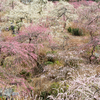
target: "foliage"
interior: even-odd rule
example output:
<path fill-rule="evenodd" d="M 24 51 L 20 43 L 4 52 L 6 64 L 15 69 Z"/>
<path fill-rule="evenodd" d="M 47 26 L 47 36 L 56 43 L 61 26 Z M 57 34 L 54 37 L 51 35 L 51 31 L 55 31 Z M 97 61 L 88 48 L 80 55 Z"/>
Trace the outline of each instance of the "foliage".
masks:
<path fill-rule="evenodd" d="M 71 32 L 72 30 L 72 28 L 70 26 L 67 30 L 69 31 L 67 32 Z"/>
<path fill-rule="evenodd" d="M 72 30 L 72 35 L 79 36 L 83 35 L 82 34 L 82 32 L 77 28 L 73 29 Z"/>
<path fill-rule="evenodd" d="M 53 63 L 59 66 L 62 66 L 63 64 L 61 61 L 57 60 Z"/>
<path fill-rule="evenodd" d="M 57 92 L 58 93 L 56 89 L 58 89 L 60 85 L 58 82 L 54 82 L 54 84 L 53 82 L 49 88 L 49 91 L 42 91 L 40 95 L 41 98 L 42 96 L 43 100 L 49 100 L 49 98 L 46 98 L 50 95 L 52 95 L 57 96 Z"/>
<path fill-rule="evenodd" d="M 16 29 L 16 26 L 14 26 L 14 29 Z M 9 27 L 9 30 L 11 30 L 11 27 Z"/>
<path fill-rule="evenodd" d="M 69 30 L 67 31 L 72 33 L 72 35 L 77 36 L 82 36 L 83 35 L 81 30 L 78 28 L 72 28 L 70 27 L 66 30 Z"/>
<path fill-rule="evenodd" d="M 2 100 L 7 99 L 5 97 L 1 96 L 0 95 L 0 99 Z"/>
<path fill-rule="evenodd" d="M 55 63 L 51 61 L 47 61 L 46 63 L 45 61 L 45 65 L 52 64 L 53 64 Z"/>
<path fill-rule="evenodd" d="M 51 97 L 52 94 L 52 96 L 55 98 L 58 97 L 59 94 L 62 94 L 69 89 L 69 85 L 67 84 L 65 83 L 67 82 L 62 83 L 64 82 L 59 83 L 61 82 L 55 82 L 53 83 L 52 83 L 49 89 L 50 89 L 49 92 L 51 94 L 51 95 L 47 95 L 49 96 L 47 97 L 50 99 L 49 97 Z M 63 98 L 64 98 L 64 96 L 60 96 Z"/>

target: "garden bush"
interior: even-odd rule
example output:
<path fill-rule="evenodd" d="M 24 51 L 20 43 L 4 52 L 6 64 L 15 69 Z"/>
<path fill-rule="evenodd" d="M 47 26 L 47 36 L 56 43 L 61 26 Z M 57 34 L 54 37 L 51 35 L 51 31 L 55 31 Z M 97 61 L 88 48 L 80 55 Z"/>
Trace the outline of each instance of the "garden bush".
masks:
<path fill-rule="evenodd" d="M 45 65 L 52 64 L 53 64 L 55 63 L 51 61 L 47 61 L 46 63 L 45 61 Z"/>
<path fill-rule="evenodd" d="M 78 28 L 72 28 L 70 27 L 66 30 L 69 30 L 67 31 L 73 34 L 71 35 L 78 36 L 82 36 L 83 34 L 82 35 L 82 30 L 81 30 Z"/>
<path fill-rule="evenodd" d="M 67 32 L 72 32 L 70 31 L 72 30 L 70 26 L 67 30 L 69 31 Z"/>
<path fill-rule="evenodd" d="M 82 36 L 82 33 L 80 29 L 78 28 L 74 28 L 76 29 L 72 29 L 72 35 L 78 36 Z"/>

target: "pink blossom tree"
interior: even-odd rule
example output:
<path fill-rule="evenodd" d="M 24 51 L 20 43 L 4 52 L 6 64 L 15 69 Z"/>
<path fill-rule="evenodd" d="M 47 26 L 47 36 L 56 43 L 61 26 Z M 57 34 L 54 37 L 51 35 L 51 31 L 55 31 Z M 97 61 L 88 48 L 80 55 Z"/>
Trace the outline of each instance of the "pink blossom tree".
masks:
<path fill-rule="evenodd" d="M 26 93 L 34 89 L 33 88 L 33 87 L 29 85 L 27 81 L 26 81 L 24 76 L 18 74 L 24 69 L 28 74 L 28 72 L 30 73 L 32 72 L 32 68 L 38 64 L 39 64 L 38 58 L 39 56 L 39 49 L 43 46 L 42 42 L 46 40 L 51 40 L 49 39 L 50 35 L 49 37 L 49 32 L 47 28 L 38 26 L 32 26 L 32 25 L 30 26 L 25 28 L 23 32 L 22 30 L 17 36 L 13 37 L 6 38 L 6 40 L 4 41 L 0 41 L 0 55 L 2 59 L 1 62 L 1 64 L 0 69 L 1 67 L 1 72 L 2 72 L 4 77 L 0 77 L 0 81 L 1 79 L 4 83 L 5 81 L 5 85 L 16 85 L 18 88 L 19 90 L 20 85 L 24 88 L 25 92 Z M 7 57 L 12 57 L 13 59 L 11 65 L 9 66 L 8 62 L 5 67 L 4 65 L 4 63 L 7 59 Z M 3 79 L 5 76 L 6 80 Z M 2 66 L 4 67 L 3 69 L 1 66 Z M 26 44 L 27 39 L 28 41 Z"/>

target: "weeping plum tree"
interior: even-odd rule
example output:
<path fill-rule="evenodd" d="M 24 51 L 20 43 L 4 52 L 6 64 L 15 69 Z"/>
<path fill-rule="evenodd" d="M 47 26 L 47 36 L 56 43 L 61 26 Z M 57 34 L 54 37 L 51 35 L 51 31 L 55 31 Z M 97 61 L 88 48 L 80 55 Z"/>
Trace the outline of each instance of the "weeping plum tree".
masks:
<path fill-rule="evenodd" d="M 3 55 L 3 59 L 4 58 L 8 56 L 12 56 L 15 55 L 20 59 L 19 62 L 22 63 L 23 62 L 28 65 L 27 61 L 31 63 L 35 58 L 36 61 L 36 57 L 37 57 L 35 53 L 34 55 L 35 46 L 32 44 L 22 43 L 14 42 L 16 41 L 12 42 L 7 41 L 5 42 L 0 42 L 1 43 L 0 48 L 0 53 L 2 57 Z M 15 64 L 18 64 L 18 59 L 16 59 Z"/>
<path fill-rule="evenodd" d="M 24 31 L 22 31 L 16 36 L 12 38 L 8 38 L 4 41 L 1 41 L 0 44 L 0 55 L 2 59 L 2 61 L 0 62 L 2 62 L 1 66 L 3 65 L 5 60 L 6 60 L 7 57 L 13 57 L 13 61 L 10 67 L 9 64 L 5 66 L 3 67 L 5 68 L 0 67 L 1 68 L 2 68 L 1 72 L 4 71 L 3 75 L 4 75 L 5 79 L 6 78 L 8 79 L 4 82 L 7 84 L 17 84 L 15 85 L 19 86 L 21 85 L 26 91 L 27 93 L 30 87 L 31 89 L 31 86 L 26 83 L 28 82 L 26 82 L 24 77 L 22 76 L 21 78 L 17 77 L 17 74 L 23 70 L 23 69 L 29 72 L 31 72 L 31 69 L 35 66 L 37 65 L 35 64 L 39 64 L 38 60 L 39 52 L 39 47 L 40 49 L 43 45 L 42 46 L 42 41 L 49 40 L 49 36 L 48 33 L 47 28 L 38 26 L 31 26 L 33 25 L 30 26 L 25 28 Z M 0 77 L 1 80 L 4 81 L 3 78 L 4 77 Z M 26 44 L 25 41 L 26 41 L 28 40 L 28 41 Z M 3 69 L 8 69 L 6 70 L 5 70 Z M 9 70 L 10 71 L 6 71 L 8 70 Z"/>
<path fill-rule="evenodd" d="M 38 57 L 40 56 L 39 53 L 40 55 L 39 49 L 43 47 L 43 46 L 42 42 L 47 41 L 50 43 L 51 41 L 50 42 L 50 37 L 48 29 L 44 27 L 40 26 L 36 26 L 30 25 L 29 27 L 25 28 L 25 30 L 19 33 L 19 34 L 15 39 L 16 41 L 23 42 L 27 40 L 28 40 L 29 45 L 30 44 L 34 44 L 36 48 L 35 51 L 36 56 L 37 54 L 37 62 L 36 60 L 37 64 L 37 68 L 38 67 L 42 70 L 43 70 L 41 65 L 39 61 L 40 58 Z"/>
<path fill-rule="evenodd" d="M 6 42 L 1 42 L 0 49 L 0 53 L 2 54 L 4 53 L 3 59 L 5 59 L 5 57 L 10 56 L 16 55 L 18 59 L 15 60 L 15 64 L 17 64 L 19 60 L 20 64 L 24 62 L 25 64 L 25 65 L 29 66 L 29 64 L 34 64 L 34 61 L 37 62 L 37 59 L 39 54 L 39 50 L 42 46 L 43 48 L 43 46 L 42 42 L 46 40 L 50 41 L 48 40 L 50 40 L 49 37 L 50 37 L 48 33 L 50 32 L 46 29 L 48 28 L 38 26 L 34 26 L 30 25 L 30 26 L 24 29 L 24 31 L 21 31 L 16 37 L 10 38 L 7 39 Z"/>
<path fill-rule="evenodd" d="M 35 47 L 33 44 L 22 43 L 14 42 L 16 41 L 10 42 L 11 41 L 7 41 L 5 42 L 0 42 L 1 46 L 0 44 L 0 55 L 2 59 L 2 64 L 4 64 L 4 62 L 8 56 L 9 58 L 11 57 L 13 58 L 13 62 L 12 62 L 10 67 L 9 64 L 10 62 L 6 62 L 8 63 L 8 65 L 4 66 L 5 67 L 1 70 L 2 76 L 0 79 L 1 80 L 6 84 L 4 85 L 10 86 L 8 85 L 12 85 L 19 86 L 16 88 L 20 89 L 18 87 L 20 86 L 24 88 L 24 91 L 27 91 L 28 86 L 26 81 L 25 81 L 23 76 L 20 78 L 16 76 L 20 71 L 24 68 L 25 71 L 26 67 L 29 69 L 30 72 L 30 67 L 33 66 L 34 68 L 34 64 L 36 60 L 37 62 L 37 55 L 34 53 Z M 6 80 L 3 79 L 7 78 L 6 79 Z M 22 65 L 23 67 L 21 67 Z M 23 65 L 24 63 L 24 66 Z"/>
<path fill-rule="evenodd" d="M 14 40 L 19 42 L 22 43 L 26 41 L 27 40 L 29 40 L 29 43 L 33 43 L 35 45 L 41 44 L 42 41 L 46 39 L 48 39 L 48 32 L 49 32 L 47 28 L 40 26 L 36 25 L 38 26 L 29 25 L 28 27 L 25 27 L 23 31 L 20 31 L 19 35 L 14 38 L 13 37 L 13 42 Z"/>

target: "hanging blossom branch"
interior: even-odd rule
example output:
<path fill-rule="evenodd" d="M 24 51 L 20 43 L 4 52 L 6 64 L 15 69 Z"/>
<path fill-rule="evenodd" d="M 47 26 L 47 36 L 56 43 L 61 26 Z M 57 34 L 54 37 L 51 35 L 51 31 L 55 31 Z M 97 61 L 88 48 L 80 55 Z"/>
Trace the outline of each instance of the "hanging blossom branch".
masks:
<path fill-rule="evenodd" d="M 31 26 L 25 27 L 24 31 L 22 31 L 19 33 L 20 34 L 11 40 L 16 41 L 17 41 L 22 43 L 26 41 L 27 40 L 29 40 L 29 44 L 30 43 L 38 44 L 35 42 L 39 42 L 38 43 L 43 41 L 44 40 L 48 39 L 48 34 L 49 32 L 47 28 L 43 27 L 36 25 L 38 26 L 29 25 Z"/>
<path fill-rule="evenodd" d="M 11 42 L 7 41 L 9 42 L 0 42 L 0 55 L 4 57 L 16 55 L 19 59 L 20 57 L 20 60 L 16 59 L 15 61 L 15 65 L 16 64 L 24 62 L 26 65 L 30 65 L 26 62 L 28 61 L 30 63 L 31 63 L 35 60 L 34 59 L 36 60 L 37 59 L 37 55 L 35 53 L 34 55 L 35 48 L 34 44 L 20 43 L 13 41 L 15 42 Z M 31 53 L 31 56 L 28 55 Z"/>
<path fill-rule="evenodd" d="M 27 67 L 28 68 L 27 71 L 29 71 L 31 73 L 32 70 L 31 69 L 35 66 L 39 64 L 38 60 L 39 52 L 38 52 L 41 47 L 43 46 L 42 41 L 49 40 L 47 41 L 51 42 L 51 36 L 49 34 L 49 30 L 48 32 L 47 28 L 38 26 L 31 26 L 33 25 L 30 26 L 25 28 L 23 32 L 22 30 L 16 37 L 9 38 L 8 36 L 5 41 L 1 41 L 0 44 L 0 55 L 2 59 L 2 66 L 4 65 L 4 61 L 5 62 L 7 57 L 13 57 L 13 61 L 12 61 L 10 66 L 6 64 L 5 69 L 7 68 L 7 70 L 2 70 L 5 71 L 3 75 L 5 78 L 4 80 L 1 76 L 0 79 L 0 80 L 4 81 L 7 85 L 16 85 L 19 90 L 19 88 L 20 86 L 24 88 L 23 92 L 24 94 L 29 92 L 31 90 L 33 90 L 33 86 L 32 88 L 26 81 L 24 77 L 25 76 L 23 76 L 19 78 L 17 75 L 18 73 L 22 71 L 23 68 L 23 66 L 25 71 Z M 29 42 L 27 43 L 24 42 L 26 41 L 29 40 Z M 24 63 L 24 67 L 23 65 Z M 25 89 L 25 93 L 24 92 Z"/>
<path fill-rule="evenodd" d="M 6 39 L 6 42 L 2 42 L 1 44 L 2 44 L 0 49 L 1 55 L 3 52 L 6 56 L 4 56 L 4 58 L 5 60 L 5 57 L 11 55 L 9 56 L 13 55 L 16 55 L 18 59 L 15 60 L 16 65 L 18 61 L 19 61 L 21 65 L 24 62 L 28 67 L 30 63 L 33 64 L 35 64 L 32 62 L 36 61 L 34 62 L 39 62 L 37 61 L 37 57 L 39 54 L 39 48 L 43 47 L 42 41 L 49 40 L 47 41 L 51 42 L 49 32 L 47 29 L 47 28 L 39 26 L 35 26 L 31 25 L 30 26 L 25 28 L 23 32 L 22 30 L 18 35 L 18 36 L 11 38 Z M 29 42 L 27 43 L 23 43 L 26 41 L 29 40 Z M 20 58 L 22 60 L 19 60 Z"/>

